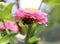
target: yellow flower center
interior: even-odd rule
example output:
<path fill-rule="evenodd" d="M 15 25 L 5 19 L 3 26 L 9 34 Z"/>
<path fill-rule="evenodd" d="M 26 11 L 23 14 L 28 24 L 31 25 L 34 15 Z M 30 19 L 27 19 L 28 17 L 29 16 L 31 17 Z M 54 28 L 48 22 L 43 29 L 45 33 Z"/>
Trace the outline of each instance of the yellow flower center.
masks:
<path fill-rule="evenodd" d="M 25 8 L 25 10 L 31 10 L 38 11 L 38 9 L 34 8 Z"/>

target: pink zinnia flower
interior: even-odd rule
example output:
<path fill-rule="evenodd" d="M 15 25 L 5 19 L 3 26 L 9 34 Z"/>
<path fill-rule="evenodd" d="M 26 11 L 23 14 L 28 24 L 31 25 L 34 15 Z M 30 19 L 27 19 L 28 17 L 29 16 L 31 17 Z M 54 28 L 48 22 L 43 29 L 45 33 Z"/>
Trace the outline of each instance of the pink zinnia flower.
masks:
<path fill-rule="evenodd" d="M 27 24 L 32 23 L 35 21 L 39 22 L 39 25 L 41 23 L 42 24 L 46 24 L 48 20 L 47 21 L 46 15 L 47 17 L 47 14 L 43 12 L 37 11 L 31 9 L 29 10 L 20 9 L 16 11 L 14 15 L 14 18 L 18 20 L 22 20 L 23 22 L 23 23 Z"/>
<path fill-rule="evenodd" d="M 18 31 L 18 27 L 16 23 L 12 21 L 8 21 L 10 20 L 6 21 L 6 25 L 5 23 L 7 29 L 9 29 L 9 30 L 17 32 Z"/>
<path fill-rule="evenodd" d="M 16 18 L 14 19 L 20 20 L 22 20 L 20 19 L 24 16 L 25 12 L 23 9 L 21 9 L 17 10 L 14 14 L 16 15 L 12 15 Z"/>
<path fill-rule="evenodd" d="M 3 22 L 0 22 L 0 28 L 1 30 L 5 29 Z"/>

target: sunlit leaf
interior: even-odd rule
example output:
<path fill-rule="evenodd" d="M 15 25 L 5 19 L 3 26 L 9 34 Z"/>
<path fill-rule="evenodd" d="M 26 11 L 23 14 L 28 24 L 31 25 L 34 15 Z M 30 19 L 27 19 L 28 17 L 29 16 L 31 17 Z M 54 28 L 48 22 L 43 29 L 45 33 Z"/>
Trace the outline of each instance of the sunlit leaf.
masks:
<path fill-rule="evenodd" d="M 5 7 L 2 12 L 1 17 L 4 19 L 10 19 L 12 15 L 11 14 L 12 8 L 15 3 L 11 3 Z"/>
<path fill-rule="evenodd" d="M 0 4 L 0 14 L 1 16 L 2 11 L 5 6 L 2 4 Z"/>
<path fill-rule="evenodd" d="M 37 24 L 35 22 L 32 26 L 31 33 L 30 32 L 30 37 L 34 36 L 37 26 Z"/>
<path fill-rule="evenodd" d="M 13 33 L 8 35 L 7 35 L 3 37 L 0 39 L 0 43 L 6 42 L 7 41 L 13 38 L 17 33 Z"/>
<path fill-rule="evenodd" d="M 28 43 L 33 43 L 39 41 L 39 38 L 36 37 L 35 36 L 31 37 L 28 41 L 30 42 Z"/>

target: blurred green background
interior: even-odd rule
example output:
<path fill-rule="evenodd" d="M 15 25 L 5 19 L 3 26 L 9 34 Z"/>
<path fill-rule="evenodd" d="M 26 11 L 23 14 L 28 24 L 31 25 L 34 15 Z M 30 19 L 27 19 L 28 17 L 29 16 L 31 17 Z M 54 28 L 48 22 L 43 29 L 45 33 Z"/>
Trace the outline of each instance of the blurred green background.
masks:
<path fill-rule="evenodd" d="M 40 33 L 40 38 L 41 36 L 42 41 L 45 41 L 41 43 L 44 44 L 60 44 L 60 0 L 44 0 L 44 2 L 48 5 L 52 7 L 51 12 L 48 13 L 48 17 L 49 15 L 48 20 L 49 18 L 47 30 L 45 30 Z M 44 12 L 46 12 L 45 10 Z M 48 12 L 48 11 L 47 10 L 47 12 Z"/>

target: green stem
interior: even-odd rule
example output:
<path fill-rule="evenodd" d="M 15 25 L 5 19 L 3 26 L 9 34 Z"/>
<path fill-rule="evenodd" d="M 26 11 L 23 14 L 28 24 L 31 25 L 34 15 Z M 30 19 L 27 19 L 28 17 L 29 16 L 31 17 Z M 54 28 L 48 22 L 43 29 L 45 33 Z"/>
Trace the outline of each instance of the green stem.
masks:
<path fill-rule="evenodd" d="M 28 25 L 29 29 L 28 27 L 27 35 L 25 40 L 25 44 L 29 44 L 28 41 L 30 37 L 30 33 L 31 31 L 32 25 Z"/>
<path fill-rule="evenodd" d="M 9 34 L 11 33 L 9 31 L 6 27 L 6 25 L 5 28 L 6 33 Z M 4 18 L 3 20 L 4 26 L 6 22 Z"/>
<path fill-rule="evenodd" d="M 10 34 L 9 30 L 7 29 L 6 28 L 6 33 L 9 34 Z"/>

